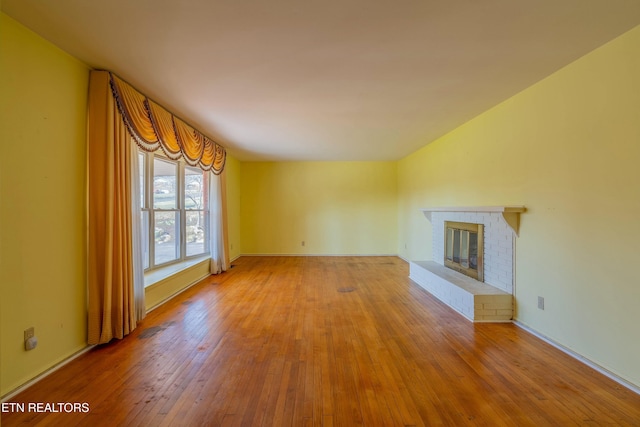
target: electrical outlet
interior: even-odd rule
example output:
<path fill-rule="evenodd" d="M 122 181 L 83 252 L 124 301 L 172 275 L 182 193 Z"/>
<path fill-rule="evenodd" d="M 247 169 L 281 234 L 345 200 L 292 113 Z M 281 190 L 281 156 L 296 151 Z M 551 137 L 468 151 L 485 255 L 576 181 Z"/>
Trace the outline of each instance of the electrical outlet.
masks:
<path fill-rule="evenodd" d="M 544 297 L 538 296 L 538 308 L 542 310 L 544 310 Z"/>
<path fill-rule="evenodd" d="M 38 343 L 37 339 L 35 336 L 34 326 L 29 328 L 25 330 L 24 331 L 24 347 L 27 352 L 36 348 Z"/>

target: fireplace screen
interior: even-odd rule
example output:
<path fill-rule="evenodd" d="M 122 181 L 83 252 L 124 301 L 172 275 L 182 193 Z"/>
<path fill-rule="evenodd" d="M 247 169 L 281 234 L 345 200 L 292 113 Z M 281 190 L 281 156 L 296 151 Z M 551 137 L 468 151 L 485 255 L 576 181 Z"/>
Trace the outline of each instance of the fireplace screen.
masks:
<path fill-rule="evenodd" d="M 452 222 L 445 222 L 445 257 L 444 262 L 446 266 L 468 276 L 483 282 L 483 225 L 470 223 Z"/>

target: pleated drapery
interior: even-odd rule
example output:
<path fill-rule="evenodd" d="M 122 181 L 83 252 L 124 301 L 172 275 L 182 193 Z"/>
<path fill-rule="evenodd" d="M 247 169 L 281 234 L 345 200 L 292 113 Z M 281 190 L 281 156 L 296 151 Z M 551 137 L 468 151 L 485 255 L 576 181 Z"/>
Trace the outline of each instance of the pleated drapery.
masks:
<path fill-rule="evenodd" d="M 215 176 L 219 186 L 226 159 L 226 150 L 136 90 L 118 77 L 106 71 L 91 71 L 88 114 L 89 212 L 88 275 L 88 344 L 103 344 L 114 338 L 122 338 L 133 330 L 145 314 L 139 215 L 136 163 L 137 159 L 135 145 L 146 151 L 161 149 L 169 158 L 176 160 L 182 157 L 190 166 L 197 166 Z M 212 274 L 226 270 L 228 263 L 226 252 L 226 226 L 224 222 L 225 203 L 223 191 L 218 199 L 219 221 L 212 231 L 211 240 L 216 240 L 215 251 L 216 261 L 212 265 Z"/>
<path fill-rule="evenodd" d="M 135 254 L 133 250 L 131 178 L 131 148 L 132 140 L 118 110 L 110 87 L 109 74 L 104 72 L 91 72 L 88 115 L 89 208 L 88 277 L 88 344 L 108 343 L 112 338 L 122 338 L 136 327 L 137 321 L 134 288 L 133 262 Z"/>
<path fill-rule="evenodd" d="M 218 176 L 211 174 L 210 178 L 209 193 L 209 198 L 211 202 L 211 206 L 209 218 L 210 242 L 210 247 L 211 259 L 210 270 L 211 274 L 218 274 L 227 270 L 230 263 L 228 253 L 226 249 L 228 245 L 226 209 L 226 174 L 223 173 Z"/>
<path fill-rule="evenodd" d="M 131 134 L 142 149 L 148 151 L 154 151 L 161 148 L 166 155 L 173 160 L 183 157 L 189 166 L 197 166 L 206 171 L 211 171 L 217 175 L 221 173 L 224 167 L 226 156 L 226 152 L 224 148 L 140 93 L 131 86 L 113 74 L 110 74 L 111 84 L 118 107 Z"/>
<path fill-rule="evenodd" d="M 142 242 L 143 230 L 141 214 L 141 194 L 142 192 L 140 180 L 135 178 L 140 176 L 140 166 L 138 160 L 138 156 L 139 152 L 136 143 L 130 142 L 131 174 L 131 191 L 132 237 L 133 263 L 134 303 L 136 316 L 136 320 L 142 320 L 146 315 L 144 274 L 143 247 Z"/>

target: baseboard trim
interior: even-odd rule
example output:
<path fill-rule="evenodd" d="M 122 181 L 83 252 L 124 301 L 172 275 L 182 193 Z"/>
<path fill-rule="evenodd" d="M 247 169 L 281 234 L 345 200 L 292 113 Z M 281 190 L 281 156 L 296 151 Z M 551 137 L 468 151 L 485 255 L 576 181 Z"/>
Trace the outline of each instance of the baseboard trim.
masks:
<path fill-rule="evenodd" d="M 407 258 L 404 258 L 406 257 L 399 255 L 395 255 L 399 258 L 407 263 L 408 263 L 412 262 Z"/>
<path fill-rule="evenodd" d="M 526 331 L 582 363 L 588 366 L 612 380 L 623 386 L 636 394 L 640 395 L 640 386 L 634 384 L 626 380 L 614 373 L 574 351 L 566 347 L 552 339 L 529 327 L 514 319 L 512 323 L 518 327 Z"/>
<path fill-rule="evenodd" d="M 58 363 L 47 369 L 30 380 L 3 396 L 2 397 L 1 402 L 5 402 L 11 399 L 23 391 L 32 386 L 46 377 L 55 372 L 63 367 L 86 353 L 95 347 L 95 345 L 87 345 L 86 347 L 74 353 L 70 356 L 64 359 Z"/>

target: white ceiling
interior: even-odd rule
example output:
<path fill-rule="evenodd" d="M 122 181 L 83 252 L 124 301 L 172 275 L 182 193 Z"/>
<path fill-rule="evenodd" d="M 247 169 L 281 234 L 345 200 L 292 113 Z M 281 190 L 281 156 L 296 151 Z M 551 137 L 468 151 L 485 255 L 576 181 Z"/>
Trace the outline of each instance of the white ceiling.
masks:
<path fill-rule="evenodd" d="M 398 160 L 640 23 L 640 0 L 412 0 L 390 1 L 361 0 L 3 0 L 1 10 L 92 67 L 111 70 L 227 148 L 239 160 Z"/>

